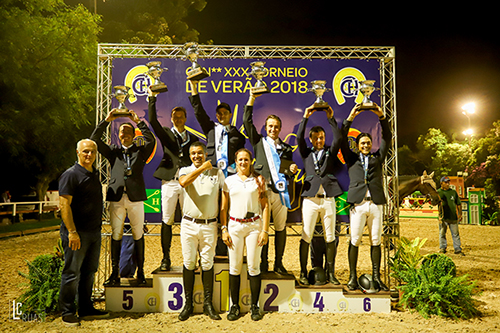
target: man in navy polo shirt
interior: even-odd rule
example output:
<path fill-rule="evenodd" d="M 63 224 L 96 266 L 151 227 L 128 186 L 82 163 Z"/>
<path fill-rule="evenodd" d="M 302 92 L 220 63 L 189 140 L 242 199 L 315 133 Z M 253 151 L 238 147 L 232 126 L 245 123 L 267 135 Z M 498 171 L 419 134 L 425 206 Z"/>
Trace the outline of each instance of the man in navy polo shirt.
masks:
<path fill-rule="evenodd" d="M 77 163 L 65 171 L 59 180 L 60 209 L 63 222 L 60 231 L 61 238 L 64 251 L 65 261 L 61 279 L 61 285 L 59 297 L 59 303 L 63 322 L 70 326 L 78 326 L 80 318 L 91 319 L 96 319 L 108 317 L 108 313 L 94 308 L 91 298 L 94 276 L 98 268 L 101 243 L 102 203 L 102 189 L 98 174 L 93 167 L 97 152 L 97 145 L 93 140 L 85 139 L 77 143 Z M 78 293 L 78 299 L 79 317 L 76 317 L 76 311 L 75 300 Z"/>

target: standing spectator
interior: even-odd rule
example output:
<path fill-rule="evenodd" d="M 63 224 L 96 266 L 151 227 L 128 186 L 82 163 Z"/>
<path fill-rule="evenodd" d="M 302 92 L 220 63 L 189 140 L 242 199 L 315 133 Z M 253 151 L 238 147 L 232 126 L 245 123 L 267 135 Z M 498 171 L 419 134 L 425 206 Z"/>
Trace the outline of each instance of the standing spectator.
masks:
<path fill-rule="evenodd" d="M 439 217 L 439 235 L 440 253 L 446 253 L 447 245 L 446 233 L 448 228 L 450 229 L 454 249 L 454 253 L 462 256 L 466 255 L 462 252 L 461 241 L 459 233 L 458 224 L 462 217 L 461 206 L 461 202 L 457 192 L 454 189 L 450 188 L 450 180 L 448 176 L 443 176 L 440 181 L 442 187 L 437 191 L 442 201 L 440 206 Z"/>
<path fill-rule="evenodd" d="M 61 278 L 61 285 L 59 297 L 59 303 L 62 314 L 62 321 L 69 326 L 80 326 L 80 318 L 92 319 L 109 317 L 108 313 L 94 308 L 91 297 L 95 274 L 98 268 L 101 244 L 102 206 L 102 189 L 98 174 L 93 167 L 97 152 L 97 146 L 94 141 L 86 139 L 79 142 L 77 146 L 77 152 L 78 162 L 63 173 L 59 180 L 60 207 L 63 222 L 60 231 L 65 260 Z M 79 319 L 76 315 L 76 308 L 75 301 L 78 295 Z"/>

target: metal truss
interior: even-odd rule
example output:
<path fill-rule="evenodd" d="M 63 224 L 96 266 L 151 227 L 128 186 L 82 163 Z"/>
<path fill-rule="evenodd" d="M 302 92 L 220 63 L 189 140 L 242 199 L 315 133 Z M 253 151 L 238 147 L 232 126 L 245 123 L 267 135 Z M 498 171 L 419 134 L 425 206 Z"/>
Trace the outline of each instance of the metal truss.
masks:
<path fill-rule="evenodd" d="M 255 46 L 199 45 L 199 53 L 202 58 L 213 59 L 217 58 L 234 59 L 332 59 L 342 60 L 347 59 L 378 60 L 380 65 L 381 99 L 381 105 L 388 119 L 392 133 L 392 143 L 384 166 L 385 178 L 385 188 L 389 203 L 384 207 L 384 227 L 383 231 L 384 265 L 385 276 L 389 276 L 388 258 L 393 255 L 396 248 L 396 239 L 400 237 L 398 197 L 397 135 L 396 100 L 395 64 L 395 48 L 380 46 L 374 47 L 352 46 Z M 165 58 L 184 59 L 183 45 L 127 44 L 98 44 L 97 62 L 98 72 L 97 77 L 96 118 L 97 123 L 104 119 L 111 108 L 112 77 L 113 59 L 118 58 Z M 109 216 L 106 208 L 103 217 L 102 247 L 101 264 L 95 280 L 94 295 L 97 299 L 104 296 L 103 283 L 110 273 L 109 245 L 111 237 L 109 225 Z M 97 166 L 100 172 L 103 189 L 108 184 L 110 173 L 109 165 L 106 160 L 98 155 Z M 287 225 L 288 234 L 296 236 L 300 235 L 300 226 L 292 223 Z M 156 236 L 160 235 L 159 229 L 160 225 L 148 224 L 149 232 L 145 235 Z M 349 236 L 349 224 L 341 224 L 337 231 L 339 236 Z M 109 128 L 105 133 L 105 138 L 109 143 L 110 135 Z"/>

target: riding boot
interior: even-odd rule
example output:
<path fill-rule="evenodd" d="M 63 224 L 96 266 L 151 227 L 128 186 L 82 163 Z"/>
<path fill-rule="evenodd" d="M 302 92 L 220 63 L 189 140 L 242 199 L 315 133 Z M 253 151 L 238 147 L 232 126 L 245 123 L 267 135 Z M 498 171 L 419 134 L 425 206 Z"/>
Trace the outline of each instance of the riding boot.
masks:
<path fill-rule="evenodd" d="M 146 281 L 144 273 L 145 250 L 144 236 L 144 234 L 140 239 L 136 240 L 134 240 L 134 249 L 136 254 L 137 262 L 137 280 L 139 284 L 146 284 Z"/>
<path fill-rule="evenodd" d="M 379 285 L 381 290 L 384 291 L 389 291 L 389 288 L 381 281 L 380 276 L 381 253 L 381 246 L 379 245 L 377 246 L 371 246 L 371 250 L 372 270 L 372 275 L 373 281 L 377 282 Z"/>
<path fill-rule="evenodd" d="M 341 283 L 336 279 L 335 274 L 335 260 L 337 252 L 336 242 L 334 240 L 333 242 L 327 243 L 326 246 L 326 250 L 327 272 L 327 276 L 328 282 L 329 282 L 335 285 L 339 285 Z"/>
<path fill-rule="evenodd" d="M 307 269 L 307 261 L 308 259 L 309 243 L 302 239 L 300 241 L 299 254 L 300 264 L 301 270 L 299 279 L 299 283 L 303 285 L 309 285 Z"/>
<path fill-rule="evenodd" d="M 250 276 L 249 274 L 249 279 L 251 295 L 251 319 L 255 321 L 262 319 L 262 315 L 260 314 L 260 310 L 258 306 L 258 302 L 261 288 L 261 278 L 260 274 L 256 276 Z"/>
<path fill-rule="evenodd" d="M 350 277 L 347 286 L 349 290 L 354 290 L 358 289 L 357 274 L 357 263 L 358 259 L 359 247 L 355 246 L 350 243 L 349 246 L 348 253 L 348 257 L 350 273 Z"/>
<path fill-rule="evenodd" d="M 184 321 L 188 319 L 192 314 L 194 309 L 193 300 L 193 293 L 195 278 L 195 274 L 194 270 L 189 270 L 183 265 L 183 282 L 185 298 L 185 304 L 181 312 L 178 317 L 179 321 Z"/>
<path fill-rule="evenodd" d="M 120 285 L 120 279 L 119 268 L 121 249 L 122 244 L 122 240 L 117 240 L 111 239 L 111 260 L 112 272 L 109 278 L 104 282 L 104 286 L 109 286 Z"/>
<path fill-rule="evenodd" d="M 268 243 L 263 246 L 262 245 L 261 258 L 260 269 L 261 273 L 267 273 L 269 270 L 268 255 L 269 245 L 269 241 Z"/>
<path fill-rule="evenodd" d="M 233 321 L 238 319 L 240 315 L 239 299 L 240 285 L 241 281 L 240 279 L 240 275 L 233 275 L 229 274 L 229 288 L 232 304 L 230 311 L 227 316 L 228 321 Z"/>
<path fill-rule="evenodd" d="M 172 226 L 165 223 L 162 223 L 161 232 L 161 245 L 163 254 L 163 258 L 160 266 L 160 270 L 163 271 L 170 271 L 171 267 L 170 252 L 172 237 Z"/>
<path fill-rule="evenodd" d="M 283 257 L 286 244 L 286 230 L 281 230 L 283 231 L 275 231 L 275 257 L 274 272 L 275 272 L 282 275 L 289 275 L 288 271 L 284 268 L 283 263 Z"/>
<path fill-rule="evenodd" d="M 210 270 L 206 271 L 202 271 L 202 279 L 204 294 L 203 313 L 208 316 L 213 320 L 221 320 L 221 318 L 213 306 L 212 295 L 213 297 L 213 291 L 214 271 L 213 266 Z"/>

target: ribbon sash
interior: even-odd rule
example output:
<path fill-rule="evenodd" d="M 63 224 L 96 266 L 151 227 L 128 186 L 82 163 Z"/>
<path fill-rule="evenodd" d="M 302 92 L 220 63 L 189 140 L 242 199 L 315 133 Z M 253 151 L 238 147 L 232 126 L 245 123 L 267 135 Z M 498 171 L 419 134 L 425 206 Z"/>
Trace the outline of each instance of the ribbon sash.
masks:
<path fill-rule="evenodd" d="M 275 187 L 279 192 L 280 198 L 282 204 L 287 206 L 289 210 L 291 207 L 289 195 L 284 174 L 279 173 L 281 163 L 280 156 L 277 151 L 275 146 L 273 140 L 266 136 L 263 141 L 263 145 L 271 175 L 272 181 Z"/>

